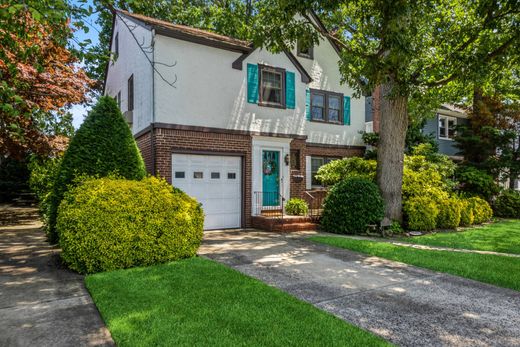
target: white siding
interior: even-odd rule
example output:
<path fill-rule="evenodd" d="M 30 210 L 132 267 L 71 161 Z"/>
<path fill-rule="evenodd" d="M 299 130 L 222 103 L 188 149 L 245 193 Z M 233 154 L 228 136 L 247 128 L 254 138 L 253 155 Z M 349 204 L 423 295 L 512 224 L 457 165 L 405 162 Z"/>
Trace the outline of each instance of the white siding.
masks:
<path fill-rule="evenodd" d="M 116 96 L 119 91 L 121 92 L 121 110 L 124 114 L 128 109 L 128 93 L 127 82 L 129 77 L 134 73 L 134 99 L 133 122 L 133 133 L 136 133 L 149 125 L 152 121 L 152 68 L 145 55 L 141 50 L 126 26 L 117 18 L 115 24 L 113 37 L 115 38 L 117 32 L 119 36 L 119 57 L 113 64 L 109 62 L 109 68 L 106 80 L 105 90 L 105 94 L 111 96 Z M 140 26 L 137 26 L 133 32 L 139 42 L 144 42 L 144 46 L 150 45 L 152 38 L 152 32 Z M 132 22 L 128 21 L 132 28 L 136 25 Z M 111 51 L 115 51 L 114 46 Z"/>

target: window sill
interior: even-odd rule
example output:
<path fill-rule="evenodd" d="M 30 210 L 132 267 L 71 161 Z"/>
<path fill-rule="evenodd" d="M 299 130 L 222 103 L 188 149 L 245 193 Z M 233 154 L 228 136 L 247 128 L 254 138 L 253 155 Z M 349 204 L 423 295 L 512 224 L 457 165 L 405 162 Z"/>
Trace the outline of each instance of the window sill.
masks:
<path fill-rule="evenodd" d="M 442 137 L 439 136 L 438 139 L 440 140 L 451 141 L 455 141 L 455 140 L 454 138 Z"/>
<path fill-rule="evenodd" d="M 312 55 L 307 55 L 299 53 L 297 53 L 297 56 L 303 58 L 311 60 L 315 60 L 314 59 Z"/>
<path fill-rule="evenodd" d="M 282 109 L 286 109 L 286 105 L 275 104 L 265 103 L 260 102 L 259 104 L 258 102 L 258 106 L 262 107 L 266 107 Z"/>
<path fill-rule="evenodd" d="M 340 122 L 330 122 L 323 120 L 319 120 L 311 119 L 308 121 L 321 124 L 334 125 L 338 125 L 343 126 L 344 124 Z"/>

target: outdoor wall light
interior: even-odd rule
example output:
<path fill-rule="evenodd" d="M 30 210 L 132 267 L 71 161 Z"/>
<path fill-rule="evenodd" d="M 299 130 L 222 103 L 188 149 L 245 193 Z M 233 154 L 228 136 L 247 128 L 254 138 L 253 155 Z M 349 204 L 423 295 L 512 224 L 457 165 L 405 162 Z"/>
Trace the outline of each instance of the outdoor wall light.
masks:
<path fill-rule="evenodd" d="M 286 154 L 284 158 L 284 161 L 287 167 L 290 163 L 290 155 L 288 154 Z"/>

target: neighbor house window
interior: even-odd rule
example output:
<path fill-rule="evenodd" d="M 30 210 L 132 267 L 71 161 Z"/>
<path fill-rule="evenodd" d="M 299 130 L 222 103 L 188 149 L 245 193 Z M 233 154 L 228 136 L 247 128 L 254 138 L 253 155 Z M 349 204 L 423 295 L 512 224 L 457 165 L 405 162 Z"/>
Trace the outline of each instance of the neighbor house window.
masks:
<path fill-rule="evenodd" d="M 133 73 L 128 80 L 128 111 L 132 111 L 134 108 L 134 82 Z"/>
<path fill-rule="evenodd" d="M 117 32 L 114 38 L 114 53 L 112 59 L 112 63 L 113 65 L 116 59 L 117 61 L 117 59 L 119 55 L 119 37 Z"/>
<path fill-rule="evenodd" d="M 455 135 L 455 131 L 457 124 L 456 117 L 452 117 L 439 115 L 439 138 L 442 139 L 454 139 Z"/>
<path fill-rule="evenodd" d="M 119 91 L 116 96 L 116 98 L 115 98 L 119 109 L 121 109 L 121 91 Z"/>
<path fill-rule="evenodd" d="M 313 59 L 313 46 L 308 44 L 304 44 L 302 41 L 298 40 L 297 43 L 297 54 L 298 56 L 310 59 Z"/>
<path fill-rule="evenodd" d="M 260 91 L 259 95 L 260 97 L 259 104 L 263 106 L 280 107 L 285 109 L 285 70 L 283 69 L 270 67 L 262 65 L 259 65 L 260 81 Z"/>
<path fill-rule="evenodd" d="M 311 157 L 311 185 L 315 187 L 320 187 L 323 185 L 316 178 L 316 174 L 317 174 L 320 167 L 334 160 L 336 160 L 340 158 L 332 157 Z"/>
<path fill-rule="evenodd" d="M 343 95 L 341 94 L 327 91 L 311 89 L 311 120 L 321 122 L 341 124 L 343 119 Z"/>

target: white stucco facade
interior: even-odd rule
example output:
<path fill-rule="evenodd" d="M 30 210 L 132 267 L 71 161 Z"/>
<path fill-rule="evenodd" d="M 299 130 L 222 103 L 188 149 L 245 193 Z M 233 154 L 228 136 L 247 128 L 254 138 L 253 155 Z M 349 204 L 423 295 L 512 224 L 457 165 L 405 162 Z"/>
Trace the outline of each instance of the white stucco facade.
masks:
<path fill-rule="evenodd" d="M 300 73 L 285 53 L 273 54 L 265 50 L 256 49 L 243 61 L 242 70 L 232 69 L 232 63 L 240 57 L 241 53 L 156 34 L 151 30 L 138 26 L 133 31 L 137 38 L 154 50 L 147 56 L 156 63 L 156 68 L 162 76 L 153 71 L 145 55 L 120 19 L 116 18 L 114 33 L 118 33 L 120 54 L 116 62 L 110 65 L 107 77 L 105 93 L 114 97 L 121 90 L 121 112 L 127 111 L 127 78 L 134 73 L 135 99 L 133 132 L 137 133 L 152 122 L 247 131 L 265 134 L 305 135 L 310 143 L 342 145 L 363 145 L 359 132 L 364 130 L 364 120 L 365 106 L 364 97 L 354 98 L 352 89 L 340 82 L 337 53 L 327 40 L 322 40 L 314 49 L 314 59 L 296 58 L 313 79 L 309 84 L 302 82 Z M 296 109 L 284 109 L 261 106 L 247 102 L 247 63 L 262 64 L 284 69 L 295 73 Z M 351 97 L 351 125 L 330 124 L 307 121 L 305 111 L 305 95 L 307 87 L 336 92 Z M 168 85 L 162 77 L 169 81 L 175 81 L 174 86 Z"/>

